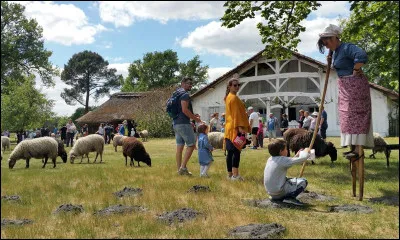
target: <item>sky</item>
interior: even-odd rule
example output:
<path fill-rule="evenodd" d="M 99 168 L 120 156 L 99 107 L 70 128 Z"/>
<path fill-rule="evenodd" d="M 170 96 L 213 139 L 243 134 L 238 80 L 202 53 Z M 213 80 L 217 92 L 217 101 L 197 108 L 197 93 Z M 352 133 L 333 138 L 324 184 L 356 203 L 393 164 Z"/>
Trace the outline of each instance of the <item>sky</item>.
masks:
<path fill-rule="evenodd" d="M 110 63 L 109 67 L 117 69 L 117 73 L 127 76 L 130 63 L 143 57 L 144 53 L 171 49 L 177 53 L 180 62 L 186 62 L 198 54 L 203 65 L 209 65 L 209 83 L 238 65 L 264 48 L 256 24 L 262 20 L 260 17 L 245 20 L 239 25 L 232 29 L 222 28 L 220 19 L 223 15 L 225 10 L 223 6 L 224 2 L 209 1 L 166 1 L 132 2 L 116 1 L 108 2 L 86 1 L 81 2 L 73 1 L 30 1 L 26 2 L 10 1 L 20 3 L 26 7 L 24 14 L 29 18 L 35 18 L 43 29 L 44 47 L 53 53 L 49 61 L 61 70 L 71 57 L 75 54 L 85 50 L 93 51 L 99 54 Z M 306 27 L 306 31 L 300 34 L 301 41 L 297 48 L 300 53 L 325 63 L 326 57 L 318 52 L 316 45 L 319 33 L 330 24 L 338 24 L 338 18 L 347 18 L 350 14 L 348 1 L 322 2 L 318 10 L 311 13 L 301 24 Z M 59 116 L 68 116 L 74 113 L 76 109 L 82 105 L 67 105 L 60 95 L 64 88 L 70 88 L 55 76 L 55 88 L 44 88 L 38 78 L 35 85 L 50 99 L 55 100 L 54 112 Z M 106 96 L 96 101 L 90 98 L 90 105 L 99 106 L 110 98 Z"/>

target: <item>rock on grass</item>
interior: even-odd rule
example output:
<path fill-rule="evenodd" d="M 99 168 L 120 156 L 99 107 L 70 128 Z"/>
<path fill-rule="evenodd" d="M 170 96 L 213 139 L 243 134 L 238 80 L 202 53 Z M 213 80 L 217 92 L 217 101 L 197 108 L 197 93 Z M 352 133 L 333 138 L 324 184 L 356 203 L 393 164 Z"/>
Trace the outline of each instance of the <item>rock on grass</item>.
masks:
<path fill-rule="evenodd" d="M 54 214 L 65 213 L 69 213 L 78 214 L 84 212 L 83 206 L 82 205 L 64 204 L 62 205 L 61 205 L 52 213 Z"/>
<path fill-rule="evenodd" d="M 372 213 L 373 211 L 373 209 L 367 206 L 357 205 L 342 205 L 338 206 L 330 206 L 329 211 L 330 212 L 339 212 L 339 213 L 343 212 L 347 212 L 364 213 Z"/>
<path fill-rule="evenodd" d="M 123 214 L 135 212 L 142 212 L 148 210 L 144 207 L 140 206 L 124 206 L 120 204 L 118 205 L 111 206 L 101 210 L 95 212 L 94 215 L 103 216 L 111 215 L 116 214 Z"/>
<path fill-rule="evenodd" d="M 197 185 L 195 185 L 192 187 L 187 191 L 188 193 L 193 192 L 197 193 L 198 192 L 209 192 L 211 191 L 209 187 L 207 186 Z"/>
<path fill-rule="evenodd" d="M 273 239 L 281 237 L 286 229 L 286 228 L 281 225 L 277 223 L 272 223 L 270 224 L 249 224 L 244 226 L 240 226 L 230 230 L 229 233 L 229 237 L 233 238 L 246 239 Z"/>
<path fill-rule="evenodd" d="M 121 198 L 127 196 L 138 196 L 142 195 L 142 193 L 143 189 L 139 188 L 135 188 L 125 187 L 122 190 L 114 193 L 115 196 Z"/>
<path fill-rule="evenodd" d="M 399 206 L 399 196 L 384 196 L 382 197 L 374 198 L 370 198 L 369 201 L 375 203 L 380 203 L 392 206 Z"/>
<path fill-rule="evenodd" d="M 159 220 L 168 224 L 172 224 L 176 222 L 182 222 L 196 218 L 199 214 L 200 216 L 202 214 L 200 213 L 195 210 L 188 208 L 183 208 L 170 212 L 166 212 L 162 214 L 157 216 L 158 220 Z"/>
<path fill-rule="evenodd" d="M 14 225 L 21 226 L 26 224 L 30 224 L 34 222 L 33 221 L 28 219 L 20 219 L 22 220 L 17 219 L 13 220 L 11 219 L 7 219 L 3 218 L 1 221 L 1 227 L 9 225 Z"/>

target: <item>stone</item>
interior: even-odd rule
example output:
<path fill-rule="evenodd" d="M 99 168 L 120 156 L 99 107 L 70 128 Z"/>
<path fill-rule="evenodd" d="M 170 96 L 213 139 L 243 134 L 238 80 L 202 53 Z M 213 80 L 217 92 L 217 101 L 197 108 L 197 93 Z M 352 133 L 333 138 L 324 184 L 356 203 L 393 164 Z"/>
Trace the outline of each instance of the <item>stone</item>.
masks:
<path fill-rule="evenodd" d="M 114 193 L 115 196 L 121 198 L 127 196 L 138 196 L 142 195 L 143 189 L 139 188 L 135 188 L 125 187 L 122 190 Z"/>
<path fill-rule="evenodd" d="M 52 213 L 55 214 L 64 213 L 68 213 L 77 214 L 85 212 L 82 205 L 64 204 L 62 205 L 61 205 Z"/>
<path fill-rule="evenodd" d="M 245 199 L 241 201 L 246 205 L 254 207 L 270 209 L 292 208 L 303 208 L 308 206 L 305 203 L 303 206 L 299 206 L 292 204 L 287 203 L 280 201 L 272 201 L 269 199 L 264 199 L 260 200 L 256 199 Z"/>
<path fill-rule="evenodd" d="M 188 193 L 193 192 L 197 193 L 198 192 L 209 192 L 211 191 L 209 187 L 207 186 L 197 185 L 195 185 L 189 189 L 188 192 Z"/>
<path fill-rule="evenodd" d="M 195 218 L 199 215 L 201 215 L 201 213 L 200 213 L 195 210 L 188 208 L 183 208 L 171 212 L 167 212 L 157 216 L 158 220 L 165 222 L 168 224 L 172 224 L 176 222 L 183 222 L 189 220 L 191 220 Z"/>
<path fill-rule="evenodd" d="M 93 214 L 96 215 L 105 216 L 115 214 L 122 214 L 136 212 L 143 212 L 147 210 L 145 207 L 139 206 L 124 206 L 120 204 L 118 205 L 116 205 L 108 207 L 102 210 L 97 211 Z"/>
<path fill-rule="evenodd" d="M 29 224 L 33 223 L 33 221 L 28 219 L 20 219 L 22 220 L 17 219 L 13 220 L 11 219 L 7 219 L 3 218 L 1 221 L 1 226 L 14 225 L 23 226 L 21 225 Z"/>
<path fill-rule="evenodd" d="M 357 205 L 341 205 L 339 206 L 330 206 L 329 211 L 330 212 L 347 212 L 364 213 L 372 213 L 373 211 L 373 209 L 367 206 Z"/>
<path fill-rule="evenodd" d="M 375 203 L 380 203 L 393 206 L 399 206 L 399 197 L 398 195 L 396 196 L 384 196 L 376 198 L 370 198 L 369 201 Z"/>
<path fill-rule="evenodd" d="M 249 224 L 244 226 L 240 226 L 230 230 L 229 233 L 229 237 L 233 238 L 246 239 L 273 239 L 281 237 L 286 229 L 286 228 L 281 225 L 277 223 L 271 223 L 269 224 Z"/>
<path fill-rule="evenodd" d="M 321 194 L 319 194 L 315 192 L 303 191 L 297 198 L 297 199 L 303 202 L 320 201 L 331 201 L 335 199 L 334 197 L 329 196 Z"/>
<path fill-rule="evenodd" d="M 9 196 L 5 195 L 6 196 L 1 196 L 2 201 L 3 200 L 10 201 L 14 201 L 18 202 L 22 200 L 21 199 L 20 196 L 16 195 L 13 195 Z"/>

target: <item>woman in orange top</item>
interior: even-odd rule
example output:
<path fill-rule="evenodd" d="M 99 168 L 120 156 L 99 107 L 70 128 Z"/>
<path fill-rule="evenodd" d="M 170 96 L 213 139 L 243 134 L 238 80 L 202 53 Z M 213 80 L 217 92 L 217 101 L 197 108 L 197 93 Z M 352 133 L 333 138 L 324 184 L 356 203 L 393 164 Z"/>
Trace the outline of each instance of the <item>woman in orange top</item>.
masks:
<path fill-rule="evenodd" d="M 233 144 L 234 141 L 237 136 L 245 136 L 250 130 L 248 119 L 244 103 L 239 99 L 236 95 L 239 89 L 239 79 L 235 76 L 229 80 L 224 100 L 226 105 L 225 122 L 225 132 L 224 134 L 226 149 L 228 152 L 226 159 L 227 164 L 228 178 L 232 180 L 244 180 L 239 174 L 239 170 L 240 156 L 242 147 L 238 147 Z"/>

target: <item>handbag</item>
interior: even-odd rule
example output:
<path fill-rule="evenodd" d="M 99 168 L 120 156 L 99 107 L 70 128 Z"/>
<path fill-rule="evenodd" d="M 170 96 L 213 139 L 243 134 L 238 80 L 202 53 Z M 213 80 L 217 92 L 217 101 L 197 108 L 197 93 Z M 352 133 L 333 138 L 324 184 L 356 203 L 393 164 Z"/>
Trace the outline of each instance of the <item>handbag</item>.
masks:
<path fill-rule="evenodd" d="M 244 135 L 240 133 L 238 133 L 238 134 L 235 139 L 234 138 L 233 145 L 239 150 L 240 150 L 244 147 L 246 143 L 246 139 Z"/>

